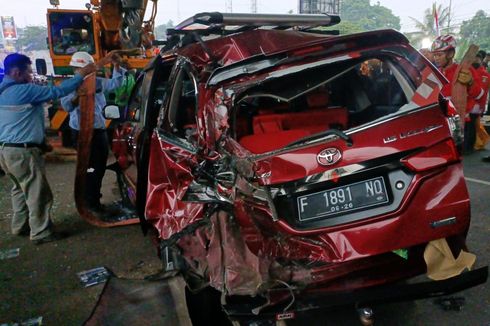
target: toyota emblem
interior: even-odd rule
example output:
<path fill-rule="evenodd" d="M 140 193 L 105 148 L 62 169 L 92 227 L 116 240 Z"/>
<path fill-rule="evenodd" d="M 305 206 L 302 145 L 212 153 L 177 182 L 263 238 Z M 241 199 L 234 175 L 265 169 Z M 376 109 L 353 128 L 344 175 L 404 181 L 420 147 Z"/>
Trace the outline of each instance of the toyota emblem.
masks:
<path fill-rule="evenodd" d="M 320 165 L 327 166 L 332 165 L 338 162 L 342 157 L 342 155 L 339 149 L 335 148 L 330 148 L 322 150 L 320 153 L 317 154 L 317 161 Z"/>

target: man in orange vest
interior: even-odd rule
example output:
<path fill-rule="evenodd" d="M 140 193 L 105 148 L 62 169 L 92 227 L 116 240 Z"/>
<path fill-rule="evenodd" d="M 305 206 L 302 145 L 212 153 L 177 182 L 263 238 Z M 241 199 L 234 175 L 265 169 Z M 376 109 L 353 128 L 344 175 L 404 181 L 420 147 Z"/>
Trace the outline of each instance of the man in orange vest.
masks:
<path fill-rule="evenodd" d="M 479 111 L 478 113 L 482 114 L 486 111 L 487 97 L 489 92 L 490 86 L 490 74 L 487 70 L 483 63 L 484 59 L 486 58 L 487 54 L 484 50 L 480 50 L 477 54 L 475 61 L 473 64 L 473 66 L 477 71 L 480 74 L 481 86 L 483 88 L 484 94 L 482 98 L 479 99 L 477 103 Z"/>
<path fill-rule="evenodd" d="M 458 65 L 454 60 L 456 46 L 456 42 L 454 37 L 450 35 L 441 35 L 433 42 L 431 50 L 434 56 L 435 64 L 444 75 L 448 79 L 450 83 L 443 86 L 441 93 L 446 97 L 451 98 L 452 84 L 455 77 L 459 83 L 467 86 L 467 94 L 468 92 L 466 111 L 465 119 L 464 152 L 472 152 L 476 137 L 476 130 L 475 125 L 478 115 L 469 114 L 480 99 L 484 96 L 484 92 L 480 84 L 480 76 L 474 68 L 466 69 L 461 69 L 457 77 L 455 75 Z"/>

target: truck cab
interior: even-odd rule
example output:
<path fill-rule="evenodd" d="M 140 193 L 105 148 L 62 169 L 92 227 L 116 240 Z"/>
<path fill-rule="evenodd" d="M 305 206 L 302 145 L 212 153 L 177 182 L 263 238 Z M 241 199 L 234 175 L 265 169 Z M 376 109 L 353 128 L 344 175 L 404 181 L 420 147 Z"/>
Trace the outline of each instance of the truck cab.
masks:
<path fill-rule="evenodd" d="M 57 75 L 69 75 L 73 73 L 69 65 L 70 59 L 73 53 L 80 51 L 84 51 L 90 53 L 96 61 L 101 58 L 100 40 L 94 36 L 99 34 L 99 29 L 97 26 L 93 12 L 89 10 L 76 10 L 54 9 L 49 9 L 47 14 L 48 28 L 48 40 L 50 55 L 52 59 L 55 73 Z"/>

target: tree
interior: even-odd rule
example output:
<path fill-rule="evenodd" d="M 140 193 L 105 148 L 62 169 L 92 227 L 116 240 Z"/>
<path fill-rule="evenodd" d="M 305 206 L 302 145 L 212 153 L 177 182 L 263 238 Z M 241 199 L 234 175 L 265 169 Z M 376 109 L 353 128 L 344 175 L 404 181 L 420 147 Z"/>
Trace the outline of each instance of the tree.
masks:
<path fill-rule="evenodd" d="M 437 6 L 435 2 L 431 8 L 427 8 L 424 12 L 424 17 L 422 21 L 416 19 L 410 16 L 410 18 L 415 24 L 417 31 L 409 33 L 406 33 L 406 35 L 409 39 L 416 47 L 420 47 L 423 39 L 427 38 L 433 41 L 438 35 L 435 22 L 435 13 L 437 10 L 439 25 L 439 30 L 441 34 L 448 34 L 452 32 L 452 28 L 448 28 L 447 25 L 450 20 L 450 11 L 448 7 L 442 7 L 442 5 Z"/>
<path fill-rule="evenodd" d="M 358 24 L 354 22 L 345 21 L 341 21 L 341 23 L 337 25 L 334 26 L 334 28 L 329 28 L 332 29 L 339 30 L 340 34 L 343 35 L 349 34 L 358 33 L 365 31 L 363 27 Z"/>
<path fill-rule="evenodd" d="M 26 26 L 25 28 L 19 29 L 19 37 L 16 43 L 16 47 L 21 50 L 28 51 L 43 50 L 47 50 L 47 28 L 44 26 Z"/>
<path fill-rule="evenodd" d="M 360 31 L 366 31 L 380 29 L 392 28 L 398 30 L 400 29 L 400 18 L 392 13 L 391 9 L 380 5 L 379 2 L 373 5 L 371 5 L 369 0 L 345 0 L 341 2 L 341 18 L 344 23 L 350 25 L 349 28 Z"/>
<path fill-rule="evenodd" d="M 156 26 L 154 31 L 157 39 L 166 39 L 166 30 L 169 28 L 173 28 L 174 26 L 173 22 L 174 21 L 170 20 L 165 24 L 163 24 Z"/>
<path fill-rule="evenodd" d="M 479 46 L 482 50 L 490 51 L 490 16 L 486 14 L 483 10 L 479 10 L 474 17 L 469 20 L 463 22 L 461 26 L 460 33 L 461 39 L 467 40 L 469 44 L 475 44 Z"/>

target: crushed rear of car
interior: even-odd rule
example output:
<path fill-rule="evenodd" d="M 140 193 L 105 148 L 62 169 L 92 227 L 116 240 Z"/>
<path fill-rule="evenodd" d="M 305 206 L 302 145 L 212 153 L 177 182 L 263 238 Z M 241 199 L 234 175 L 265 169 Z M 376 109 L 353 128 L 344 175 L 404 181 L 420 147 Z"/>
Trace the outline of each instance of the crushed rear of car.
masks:
<path fill-rule="evenodd" d="M 224 309 L 235 318 L 266 315 L 353 303 L 416 298 L 454 292 L 485 282 L 486 268 L 460 274 L 470 264 L 446 275 L 447 280 L 412 286 L 398 283 L 427 272 L 430 264 L 433 274 L 441 273 L 430 245 L 436 243 L 447 246 L 455 258 L 468 251 L 465 242 L 470 223 L 470 202 L 464 179 L 460 150 L 462 138 L 459 119 L 450 101 L 439 96 L 440 88 L 448 81 L 397 32 L 388 30 L 343 36 L 335 36 L 299 29 L 265 29 L 254 26 L 225 32 L 226 15 L 208 14 L 190 20 L 171 31 L 168 48 L 146 71 L 139 94 L 137 114 L 142 116 L 140 140 L 129 132 L 138 168 L 137 193 L 133 199 L 144 225 L 156 234 L 166 272 L 183 274 L 192 292 L 213 288 L 221 292 Z M 222 23 L 196 31 L 188 26 L 220 18 Z M 397 285 L 402 293 L 394 294 Z M 119 151 L 119 159 L 127 157 Z"/>

